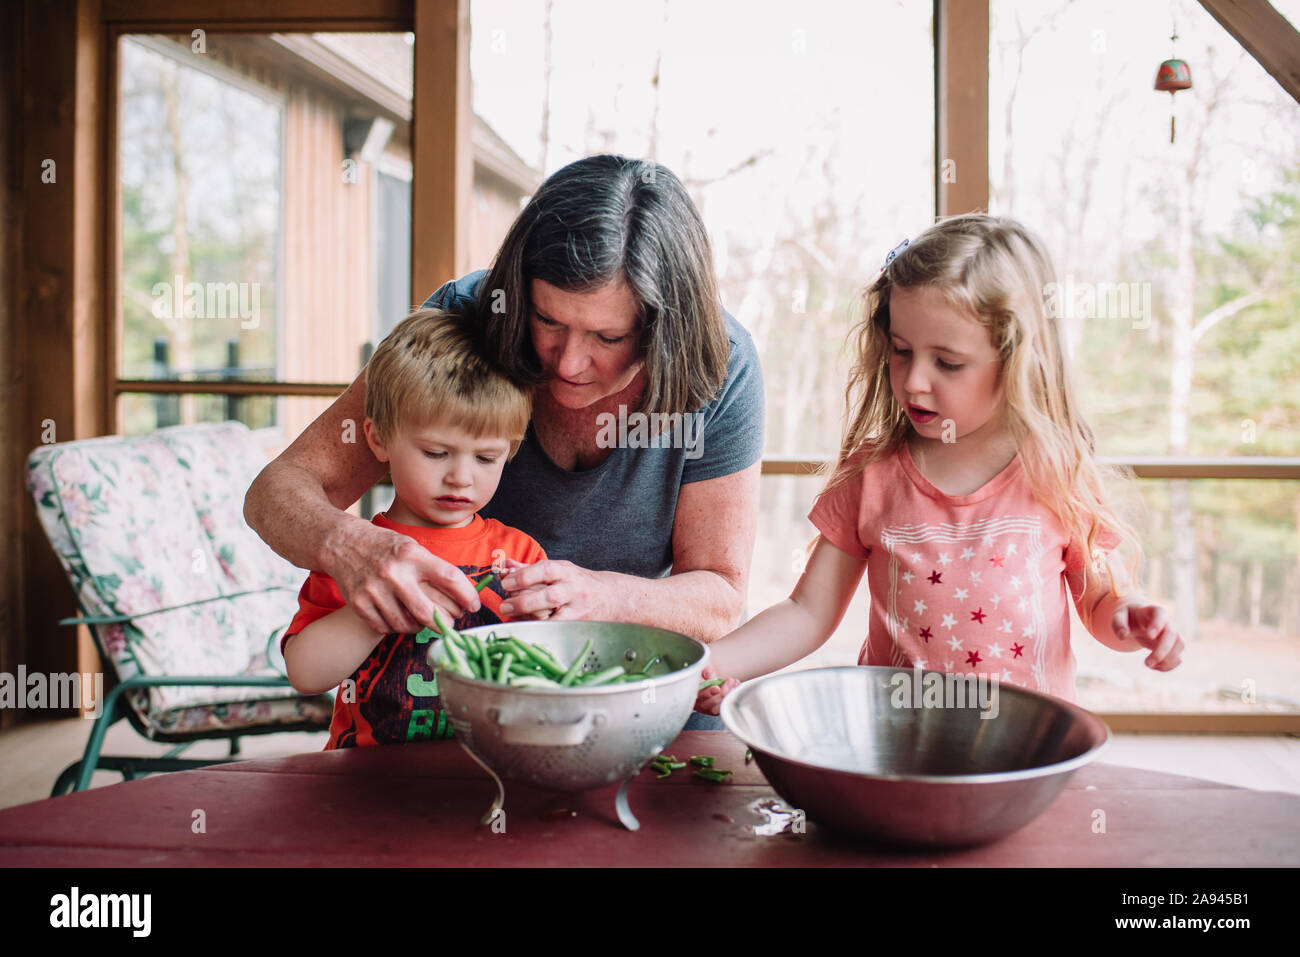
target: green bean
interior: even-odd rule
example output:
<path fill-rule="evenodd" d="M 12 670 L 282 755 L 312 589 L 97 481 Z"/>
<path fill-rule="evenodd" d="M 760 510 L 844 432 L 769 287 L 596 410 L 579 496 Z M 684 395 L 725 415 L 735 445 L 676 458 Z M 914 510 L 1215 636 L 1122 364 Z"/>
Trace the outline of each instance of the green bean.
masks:
<path fill-rule="evenodd" d="M 729 770 L 717 770 L 709 768 L 693 771 L 693 776 L 715 783 L 725 783 L 728 776 L 733 773 Z"/>
<path fill-rule="evenodd" d="M 725 679 L 721 678 L 716 678 L 711 680 L 702 682 L 699 684 L 698 691 L 702 691 L 709 688 L 719 686 L 725 683 Z"/>
<path fill-rule="evenodd" d="M 534 662 L 547 676 L 558 680 L 564 674 L 564 669 L 556 667 L 537 654 L 533 648 L 514 638 L 509 638 L 508 640 L 513 648 L 522 660 Z"/>
<path fill-rule="evenodd" d="M 625 670 L 620 666 L 614 666 L 600 672 L 583 675 L 584 679 L 580 684 L 584 687 L 592 687 L 610 683 L 623 674 Z"/>
<path fill-rule="evenodd" d="M 712 768 L 715 763 L 715 758 L 711 756 L 701 755 L 689 757 L 690 763 L 702 768 Z"/>
<path fill-rule="evenodd" d="M 444 636 L 442 647 L 444 655 L 447 660 L 449 669 L 465 677 L 473 677 L 467 662 L 463 657 L 459 649 L 449 636 Z"/>
<path fill-rule="evenodd" d="M 646 675 L 651 667 L 656 663 L 660 661 L 663 657 L 662 655 L 657 655 L 649 660 L 641 670 L 640 674 Z"/>
<path fill-rule="evenodd" d="M 531 643 L 531 647 L 536 653 L 537 658 L 554 668 L 562 675 L 567 669 L 554 655 L 550 650 L 536 643 Z"/>
<path fill-rule="evenodd" d="M 507 651 L 502 658 L 499 670 L 496 679 L 498 683 L 506 683 L 510 673 L 510 668 L 513 661 L 513 653 Z"/>
<path fill-rule="evenodd" d="M 594 640 L 589 638 L 585 643 L 582 650 L 569 666 L 560 680 L 560 684 L 564 686 L 572 685 L 587 658 L 594 646 Z M 624 670 L 620 667 L 618 673 L 622 674 Z"/>
<path fill-rule="evenodd" d="M 435 606 L 433 613 L 435 623 L 441 633 L 445 636 L 460 636 L 451 623 L 449 623 L 443 615 L 441 610 Z"/>
<path fill-rule="evenodd" d="M 512 687 L 535 688 L 549 688 L 562 687 L 555 682 L 541 676 L 531 675 L 515 676 L 510 679 L 510 684 Z"/>
<path fill-rule="evenodd" d="M 478 582 L 475 587 L 476 592 L 480 593 L 491 583 L 495 576 L 494 572 L 489 574 Z"/>

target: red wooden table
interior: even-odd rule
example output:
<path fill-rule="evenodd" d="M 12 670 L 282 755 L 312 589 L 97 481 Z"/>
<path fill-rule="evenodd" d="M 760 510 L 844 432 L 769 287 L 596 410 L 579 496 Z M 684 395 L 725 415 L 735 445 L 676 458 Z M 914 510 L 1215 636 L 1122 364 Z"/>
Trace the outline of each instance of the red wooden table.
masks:
<path fill-rule="evenodd" d="M 615 787 L 574 795 L 558 795 L 507 782 L 504 830 L 479 825 L 496 789 L 456 743 L 443 741 L 321 752 L 172 773 L 0 810 L 0 866 L 589 866 L 1066 866 L 1183 867 L 1294 866 L 1300 863 L 1300 796 L 1244 789 L 1202 780 L 1096 763 L 1077 772 L 1050 809 L 1022 830 L 989 846 L 951 851 L 900 850 L 851 839 L 808 822 L 804 833 L 767 833 L 772 816 L 761 809 L 778 799 L 755 764 L 744 765 L 744 745 L 726 731 L 686 731 L 666 750 L 675 755 L 710 754 L 735 773 L 729 784 L 713 785 L 681 771 L 662 781 L 647 771 L 631 786 L 629 801 L 642 826 L 638 833 L 622 829 L 614 814 Z"/>

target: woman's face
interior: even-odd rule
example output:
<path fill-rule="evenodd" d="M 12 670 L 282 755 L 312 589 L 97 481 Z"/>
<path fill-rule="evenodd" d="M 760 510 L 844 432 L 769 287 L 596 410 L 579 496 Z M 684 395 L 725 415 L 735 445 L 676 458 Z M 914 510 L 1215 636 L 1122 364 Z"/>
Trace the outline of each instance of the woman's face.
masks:
<path fill-rule="evenodd" d="M 554 400 L 564 408 L 579 409 L 621 392 L 628 387 L 643 365 L 638 346 L 638 306 L 627 284 L 621 280 L 589 292 L 568 292 L 536 278 L 530 282 L 531 305 L 529 323 L 534 346 L 548 380 L 547 385 Z"/>

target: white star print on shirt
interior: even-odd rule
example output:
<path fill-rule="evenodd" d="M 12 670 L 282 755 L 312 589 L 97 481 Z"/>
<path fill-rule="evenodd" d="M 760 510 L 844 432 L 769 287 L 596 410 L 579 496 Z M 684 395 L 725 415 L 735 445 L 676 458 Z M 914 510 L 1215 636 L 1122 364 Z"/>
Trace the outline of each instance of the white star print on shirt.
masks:
<path fill-rule="evenodd" d="M 955 619 L 953 615 L 949 614 L 945 614 L 941 623 L 941 627 L 945 627 L 951 630 L 955 625 Z"/>
<path fill-rule="evenodd" d="M 970 577 L 972 583 L 978 584 L 982 583 L 982 573 L 979 571 L 972 571 Z"/>
<path fill-rule="evenodd" d="M 955 600 L 965 600 L 968 596 L 968 591 L 965 589 L 956 589 L 954 596 Z"/>
<path fill-rule="evenodd" d="M 1017 546 L 1015 542 L 1010 542 L 1007 546 L 1006 555 L 1013 555 L 1017 553 Z"/>
<path fill-rule="evenodd" d="M 941 565 L 945 566 L 951 563 L 951 559 L 947 553 L 940 553 L 937 561 Z"/>
<path fill-rule="evenodd" d="M 1032 625 L 1028 625 L 1022 629 L 1022 637 L 1028 638 L 1033 637 L 1034 629 Z"/>
<path fill-rule="evenodd" d="M 901 576 L 905 584 L 910 584 L 915 576 L 909 571 L 905 571 L 902 576 Z"/>
<path fill-rule="evenodd" d="M 949 641 L 948 643 L 953 650 L 962 650 L 962 640 L 958 638 L 954 635 Z"/>
<path fill-rule="evenodd" d="M 1000 603 L 1001 599 L 999 595 L 995 593 L 990 600 L 990 601 L 994 608 L 997 608 Z"/>
<path fill-rule="evenodd" d="M 1022 597 L 1017 601 L 1017 606 L 1019 610 L 1023 610 L 1027 607 L 1028 603 L 1028 598 Z"/>
<path fill-rule="evenodd" d="M 973 549 L 969 547 L 964 547 L 960 556 L 964 560 L 971 561 L 975 555 Z"/>
<path fill-rule="evenodd" d="M 916 600 L 914 603 L 914 613 L 921 614 L 925 613 L 926 607 L 924 600 Z"/>
<path fill-rule="evenodd" d="M 1002 633 L 1010 634 L 1012 630 L 1012 622 L 1003 618 L 1001 627 L 997 630 Z"/>
<path fill-rule="evenodd" d="M 989 656 L 993 658 L 1000 658 L 1002 651 L 1000 644 L 996 643 L 989 647 L 988 652 Z"/>
<path fill-rule="evenodd" d="M 922 560 L 922 555 L 918 552 L 912 552 L 911 559 L 914 564 L 920 564 Z"/>
<path fill-rule="evenodd" d="M 1011 588 L 1019 590 L 1022 586 L 1022 580 L 1017 576 L 1012 576 L 1010 580 Z"/>

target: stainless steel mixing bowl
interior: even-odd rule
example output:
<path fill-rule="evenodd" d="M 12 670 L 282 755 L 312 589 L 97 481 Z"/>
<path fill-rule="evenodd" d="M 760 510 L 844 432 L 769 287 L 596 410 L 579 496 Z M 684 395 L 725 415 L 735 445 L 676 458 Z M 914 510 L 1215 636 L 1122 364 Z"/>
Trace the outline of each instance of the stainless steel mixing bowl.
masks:
<path fill-rule="evenodd" d="M 566 665 L 580 653 L 589 638 L 594 647 L 580 670 L 585 673 L 620 665 L 632 673 L 659 654 L 664 657 L 646 680 L 587 688 L 517 688 L 438 670 L 437 678 L 441 699 L 459 741 L 495 776 L 547 789 L 573 791 L 602 787 L 620 780 L 626 783 L 683 730 L 696 699 L 700 673 L 708 660 L 708 648 L 696 639 L 663 629 L 626 623 L 576 621 L 503 623 L 463 631 L 484 638 L 492 632 L 543 645 Z M 623 789 L 616 800 L 620 819 L 635 830 Z M 431 644 L 428 661 L 436 667 L 442 639 Z"/>
<path fill-rule="evenodd" d="M 1109 741 L 1109 730 L 1097 716 L 1060 699 L 1008 685 L 986 686 L 988 707 L 981 709 L 977 695 L 966 695 L 962 705 L 945 695 L 941 706 L 925 706 L 926 696 L 912 693 L 935 672 L 856 666 L 807 670 L 770 676 L 746 683 L 725 698 L 720 712 L 727 727 L 750 747 L 768 781 L 787 803 L 821 824 L 872 839 L 907 845 L 956 846 L 983 843 L 1008 835 L 1036 818 L 1057 796 L 1073 772 L 1098 757 Z M 903 680 L 913 683 L 904 699 Z"/>

